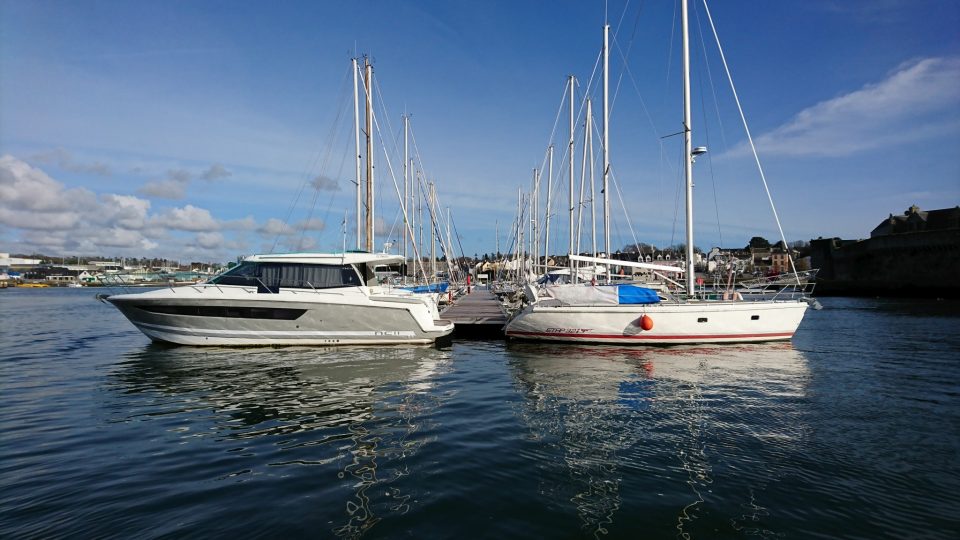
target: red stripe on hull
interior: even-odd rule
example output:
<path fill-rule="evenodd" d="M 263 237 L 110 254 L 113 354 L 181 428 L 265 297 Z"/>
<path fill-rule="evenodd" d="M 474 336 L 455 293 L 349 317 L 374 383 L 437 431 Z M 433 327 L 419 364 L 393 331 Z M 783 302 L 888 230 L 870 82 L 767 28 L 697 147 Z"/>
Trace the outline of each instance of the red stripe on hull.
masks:
<path fill-rule="evenodd" d="M 716 339 L 737 339 L 760 338 L 789 338 L 793 336 L 792 332 L 778 333 L 750 334 L 724 334 L 702 335 L 640 335 L 632 336 L 628 335 L 602 334 L 549 333 L 537 332 L 526 332 L 514 331 L 506 332 L 507 336 L 524 337 L 580 338 L 585 339 L 617 339 L 641 341 L 658 340 Z"/>

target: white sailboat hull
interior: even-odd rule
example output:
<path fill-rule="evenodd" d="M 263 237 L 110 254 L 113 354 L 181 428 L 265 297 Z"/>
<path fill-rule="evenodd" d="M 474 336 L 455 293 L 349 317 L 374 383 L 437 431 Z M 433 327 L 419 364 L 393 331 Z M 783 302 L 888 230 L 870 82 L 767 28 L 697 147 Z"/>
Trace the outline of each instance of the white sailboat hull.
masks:
<path fill-rule="evenodd" d="M 562 342 L 607 343 L 643 345 L 647 344 L 660 345 L 690 343 L 757 342 L 788 340 L 794 335 L 808 306 L 805 300 L 786 300 L 782 301 L 741 301 L 737 302 L 701 301 L 639 305 L 615 305 L 574 306 L 533 304 L 523 309 L 506 325 L 505 334 L 512 338 Z M 641 329 L 640 320 L 645 314 L 652 320 L 653 326 L 648 330 Z"/>

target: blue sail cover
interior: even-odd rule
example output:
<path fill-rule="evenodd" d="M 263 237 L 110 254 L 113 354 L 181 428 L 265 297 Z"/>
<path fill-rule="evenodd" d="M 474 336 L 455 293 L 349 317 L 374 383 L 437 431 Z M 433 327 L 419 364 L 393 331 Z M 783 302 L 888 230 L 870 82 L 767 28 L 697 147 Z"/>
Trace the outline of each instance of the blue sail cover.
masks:
<path fill-rule="evenodd" d="M 447 291 L 449 284 L 448 282 L 435 283 L 435 284 L 404 287 L 400 287 L 401 289 L 411 291 L 411 292 L 420 294 L 427 293 L 443 293 Z"/>
<path fill-rule="evenodd" d="M 618 289 L 618 303 L 622 305 L 627 304 L 652 304 L 659 303 L 660 299 L 655 291 L 648 288 L 632 285 L 617 285 Z"/>

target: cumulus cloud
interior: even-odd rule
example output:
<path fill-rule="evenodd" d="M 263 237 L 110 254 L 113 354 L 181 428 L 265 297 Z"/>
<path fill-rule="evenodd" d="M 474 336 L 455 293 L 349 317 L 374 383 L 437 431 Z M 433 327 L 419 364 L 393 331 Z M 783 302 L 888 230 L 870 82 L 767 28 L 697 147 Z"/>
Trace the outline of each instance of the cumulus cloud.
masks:
<path fill-rule="evenodd" d="M 226 169 L 222 164 L 217 163 L 212 165 L 205 171 L 200 174 L 200 177 L 205 180 L 210 181 L 225 178 L 232 176 L 232 172 Z"/>
<path fill-rule="evenodd" d="M 869 84 L 853 92 L 819 103 L 801 111 L 785 124 L 754 139 L 758 149 L 767 154 L 802 156 L 840 156 L 917 141 L 958 129 L 956 115 L 942 113 L 957 110 L 960 105 L 960 58 L 926 58 L 901 65 L 880 82 Z M 737 155 L 749 150 L 744 144 L 731 151 Z"/>
<path fill-rule="evenodd" d="M 0 157 L 0 224 L 19 231 L 21 244 L 41 249 L 69 250 L 73 249 L 134 248 L 148 251 L 158 246 L 144 231 L 149 218 L 150 201 L 128 195 L 103 194 L 99 196 L 84 188 L 69 188 L 52 178 L 45 172 L 9 155 Z"/>
<path fill-rule="evenodd" d="M 100 198 L 104 211 L 98 215 L 99 220 L 118 225 L 124 228 L 138 230 L 143 229 L 147 223 L 148 213 L 151 205 L 150 201 L 132 196 L 111 194 L 102 194 Z"/>
<path fill-rule="evenodd" d="M 194 174 L 184 168 L 169 169 L 163 178 L 146 182 L 138 191 L 142 195 L 151 197 L 175 200 L 181 200 L 185 198 L 187 189 L 194 178 Z M 208 181 L 229 177 L 233 174 L 221 164 L 215 164 L 199 174 L 199 178 Z"/>
<path fill-rule="evenodd" d="M 110 176 L 112 172 L 111 168 L 106 164 L 99 161 L 88 163 L 79 162 L 73 157 L 71 153 L 61 148 L 58 148 L 35 154 L 27 158 L 30 161 L 46 165 L 54 165 L 66 171 L 103 176 Z"/>
<path fill-rule="evenodd" d="M 270 218 L 257 230 L 262 234 L 270 236 L 275 236 L 277 235 L 288 236 L 293 234 L 297 231 L 281 220 L 274 218 Z"/>
<path fill-rule="evenodd" d="M 177 208 L 169 209 L 157 215 L 153 219 L 153 224 L 159 226 L 171 229 L 195 232 L 201 232 L 218 230 L 220 227 L 219 223 L 214 219 L 208 210 L 188 205 L 181 208 Z"/>
<path fill-rule="evenodd" d="M 236 220 L 227 220 L 222 223 L 222 228 L 226 230 L 244 230 L 248 231 L 257 229 L 257 222 L 251 215 L 244 218 Z"/>
<path fill-rule="evenodd" d="M 220 232 L 201 232 L 196 235 L 195 244 L 200 247 L 206 249 L 218 249 L 224 244 L 225 238 Z"/>
<path fill-rule="evenodd" d="M 312 218 L 298 222 L 294 227 L 295 229 L 305 231 L 321 231 L 325 230 L 326 226 L 325 222 L 323 220 L 316 218 Z"/>
<path fill-rule="evenodd" d="M 311 180 L 310 184 L 313 188 L 319 191 L 339 191 L 340 189 L 337 181 L 326 176 L 320 175 Z"/>
<path fill-rule="evenodd" d="M 52 179 L 45 172 L 9 155 L 5 155 L 0 158 L 0 203 L 9 208 L 27 211 L 52 212 L 66 211 L 79 206 L 88 206 L 95 201 L 95 194 L 83 188 L 67 189 L 63 184 Z"/>
<path fill-rule="evenodd" d="M 97 239 L 97 245 L 101 247 L 114 248 L 136 248 L 148 251 L 157 247 L 157 243 L 145 238 L 137 231 L 130 230 L 119 227 L 111 227 L 101 231 Z"/>

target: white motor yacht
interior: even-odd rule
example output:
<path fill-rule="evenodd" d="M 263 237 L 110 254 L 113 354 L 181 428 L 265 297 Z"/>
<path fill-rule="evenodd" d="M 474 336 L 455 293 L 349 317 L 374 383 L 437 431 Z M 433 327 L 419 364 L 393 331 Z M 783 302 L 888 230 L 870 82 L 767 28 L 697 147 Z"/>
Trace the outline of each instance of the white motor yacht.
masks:
<path fill-rule="evenodd" d="M 440 319 L 436 302 L 432 297 L 377 284 L 374 268 L 378 265 L 401 263 L 403 256 L 381 253 L 347 252 L 330 254 L 308 253 L 258 255 L 249 257 L 235 267 L 203 284 L 167 288 L 136 294 L 102 295 L 102 299 L 116 306 L 136 327 L 153 340 L 188 345 L 246 346 L 255 345 L 430 344 L 453 333 L 453 322 Z"/>

